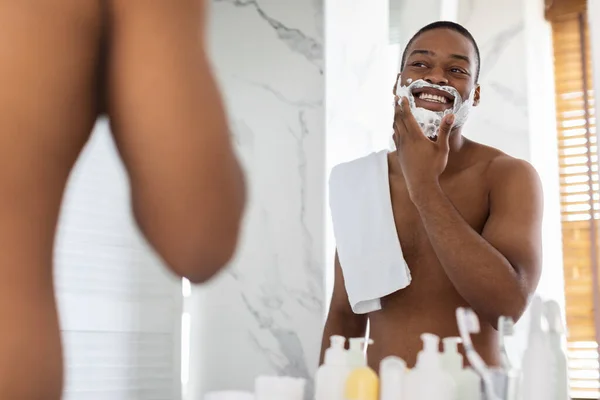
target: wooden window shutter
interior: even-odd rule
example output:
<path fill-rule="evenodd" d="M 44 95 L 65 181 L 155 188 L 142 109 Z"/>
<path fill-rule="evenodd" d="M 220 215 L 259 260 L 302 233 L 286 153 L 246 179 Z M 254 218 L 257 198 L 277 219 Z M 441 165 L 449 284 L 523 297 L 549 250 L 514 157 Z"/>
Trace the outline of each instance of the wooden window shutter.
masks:
<path fill-rule="evenodd" d="M 557 19 L 561 19 L 565 17 L 572 17 L 577 14 L 585 12 L 587 7 L 587 3 L 586 0 L 545 0 L 545 16 L 549 21 L 553 21 Z"/>
<path fill-rule="evenodd" d="M 598 346 L 600 334 L 598 327 L 600 315 L 594 304 L 598 304 L 598 227 L 600 223 L 600 206 L 598 172 L 598 153 L 595 120 L 595 101 L 592 78 L 592 61 L 585 0 L 548 0 L 545 17 L 551 22 L 553 34 L 559 162 L 566 310 L 568 333 L 569 381 L 572 397 L 580 399 L 600 399 L 600 383 Z"/>

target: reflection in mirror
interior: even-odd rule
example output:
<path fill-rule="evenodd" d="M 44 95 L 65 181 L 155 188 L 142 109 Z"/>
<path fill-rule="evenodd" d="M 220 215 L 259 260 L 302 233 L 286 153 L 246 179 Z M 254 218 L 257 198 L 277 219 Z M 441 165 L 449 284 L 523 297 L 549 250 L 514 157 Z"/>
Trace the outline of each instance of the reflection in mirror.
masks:
<path fill-rule="evenodd" d="M 594 251 L 569 257 L 580 242 L 560 242 L 580 233 L 592 239 L 587 248 L 596 248 L 595 194 L 596 149 L 564 142 L 569 135 L 583 143 L 595 143 L 591 78 L 588 72 L 561 76 L 561 59 L 570 51 L 570 60 L 591 60 L 587 41 L 585 5 L 552 21 L 541 3 L 516 0 L 502 5 L 481 1 L 390 1 L 387 49 L 373 39 L 369 69 L 380 73 L 379 85 L 387 86 L 387 104 L 377 116 L 390 125 L 380 130 L 374 118 L 365 124 L 357 112 L 344 118 L 332 112 L 354 104 L 328 93 L 328 140 L 340 131 L 360 139 L 350 128 L 369 134 L 377 141 L 384 135 L 394 143 L 355 150 L 339 143 L 327 151 L 338 159 L 330 167 L 329 199 L 332 222 L 328 232 L 329 261 L 327 279 L 329 306 L 322 342 L 321 367 L 317 375 L 317 391 L 332 389 L 324 383 L 337 370 L 338 394 L 360 383 L 378 388 L 376 371 L 391 381 L 404 373 L 385 375 L 383 366 L 399 361 L 409 366 L 405 389 L 418 398 L 444 398 L 446 379 L 469 373 L 471 383 L 457 389 L 462 399 L 481 379 L 487 398 L 515 398 L 518 389 L 525 398 L 547 398 L 543 391 L 588 397 L 581 388 L 598 386 L 597 366 L 575 379 L 573 369 L 569 374 L 562 346 L 565 323 L 577 329 L 582 322 L 569 313 L 569 304 L 574 305 L 573 288 L 585 285 L 587 305 L 600 298 L 593 280 L 575 280 L 568 264 L 585 265 L 587 277 L 598 276 Z M 590 311 L 585 318 L 586 329 L 578 341 L 569 340 L 571 360 L 578 360 L 584 349 L 597 349 L 598 318 Z M 345 338 L 369 337 L 373 344 L 345 354 L 357 362 L 344 372 L 335 366 L 343 351 L 335 347 Z M 557 369 L 546 371 L 552 382 L 538 383 L 533 372 L 543 370 L 557 361 Z M 465 370 L 448 360 L 460 358 L 472 369 Z M 453 354 L 454 336 L 463 338 L 457 354 Z M 582 39 L 557 52 L 569 37 Z M 583 211 L 589 212 L 578 222 L 566 222 Z M 393 395 L 393 390 L 380 381 L 382 393 Z M 365 88 L 354 91 L 354 96 L 364 99 Z M 366 32 L 358 43 L 366 48 L 367 36 Z M 397 73 L 386 75 L 385 63 Z M 577 180 L 580 189 L 567 188 Z M 440 382 L 430 386 L 433 375 Z M 568 98 L 570 109 L 561 108 Z M 522 388 L 515 383 L 523 377 Z M 346 82 L 338 80 L 340 90 Z"/>

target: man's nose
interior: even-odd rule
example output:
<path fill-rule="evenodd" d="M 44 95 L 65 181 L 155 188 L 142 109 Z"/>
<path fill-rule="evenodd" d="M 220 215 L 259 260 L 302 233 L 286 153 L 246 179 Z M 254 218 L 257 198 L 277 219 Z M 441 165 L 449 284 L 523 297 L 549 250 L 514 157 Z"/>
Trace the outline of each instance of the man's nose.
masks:
<path fill-rule="evenodd" d="M 448 84 L 448 80 L 442 68 L 433 68 L 428 71 L 428 73 L 424 78 L 425 81 L 431 84 L 440 85 L 438 86 L 443 86 Z"/>

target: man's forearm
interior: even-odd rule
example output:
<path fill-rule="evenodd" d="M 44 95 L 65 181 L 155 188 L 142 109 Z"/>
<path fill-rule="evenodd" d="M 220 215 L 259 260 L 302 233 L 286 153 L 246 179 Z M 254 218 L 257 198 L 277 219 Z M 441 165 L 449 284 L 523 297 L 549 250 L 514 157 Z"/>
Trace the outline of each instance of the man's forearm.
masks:
<path fill-rule="evenodd" d="M 459 293 L 481 317 L 496 327 L 498 317 L 502 315 L 513 317 L 516 321 L 528 299 L 522 299 L 518 273 L 506 258 L 469 225 L 459 213 L 438 184 L 431 184 L 420 188 L 410 196 L 418 211 L 433 248 L 448 277 Z"/>

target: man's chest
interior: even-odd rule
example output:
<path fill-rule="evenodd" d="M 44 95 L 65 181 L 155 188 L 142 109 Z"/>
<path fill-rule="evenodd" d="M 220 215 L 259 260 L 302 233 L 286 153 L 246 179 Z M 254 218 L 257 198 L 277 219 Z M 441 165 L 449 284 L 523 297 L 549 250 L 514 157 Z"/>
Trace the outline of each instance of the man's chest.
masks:
<path fill-rule="evenodd" d="M 477 232 L 481 234 L 489 213 L 488 188 L 482 174 L 474 173 L 464 173 L 448 179 L 441 181 L 440 185 L 445 195 L 464 220 Z M 406 261 L 423 253 L 432 251 L 428 237 L 417 208 L 411 201 L 407 187 L 403 179 L 390 179 L 390 191 L 395 224 L 398 235 L 405 257 Z M 453 232 L 448 232 L 449 236 Z"/>

